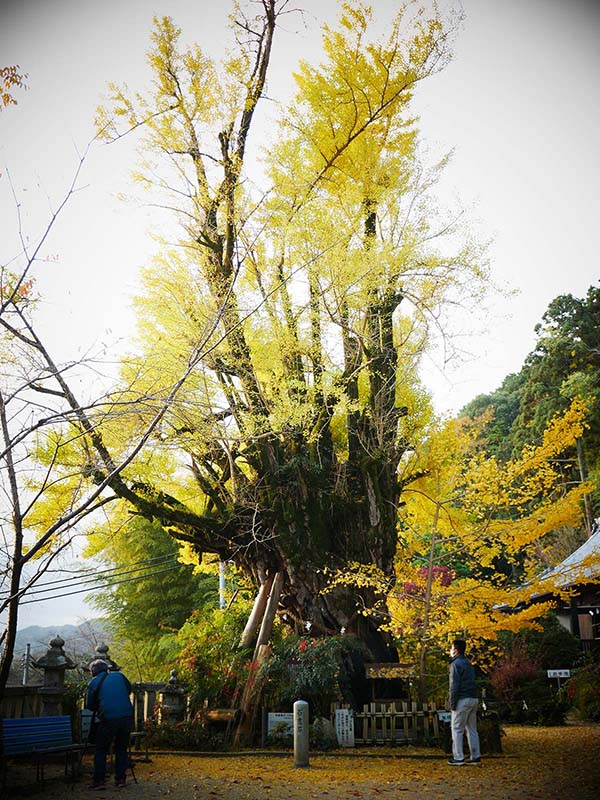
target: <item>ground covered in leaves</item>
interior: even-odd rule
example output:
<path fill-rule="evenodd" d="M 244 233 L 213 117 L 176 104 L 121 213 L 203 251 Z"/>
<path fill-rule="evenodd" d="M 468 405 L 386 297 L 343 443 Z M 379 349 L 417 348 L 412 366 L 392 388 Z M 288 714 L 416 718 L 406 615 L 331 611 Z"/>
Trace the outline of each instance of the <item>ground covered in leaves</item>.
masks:
<path fill-rule="evenodd" d="M 129 785 L 121 791 L 110 787 L 102 794 L 90 790 L 91 758 L 85 757 L 85 779 L 74 783 L 64 780 L 58 767 L 47 767 L 47 778 L 43 791 L 44 799 L 83 798 L 97 796 L 112 798 L 191 800 L 350 800 L 354 798 L 399 798 L 406 800 L 460 800 L 467 798 L 485 798 L 489 800 L 596 800 L 600 797 L 600 725 L 580 725 L 560 728 L 507 727 L 503 743 L 505 755 L 487 758 L 481 767 L 449 767 L 440 750 L 415 748 L 356 750 L 326 755 L 311 755 L 309 768 L 294 768 L 292 755 L 152 755 L 149 763 L 135 763 L 136 785 L 128 774 Z M 7 789 L 9 798 L 42 796 L 40 787 L 30 782 L 36 775 L 9 767 Z"/>

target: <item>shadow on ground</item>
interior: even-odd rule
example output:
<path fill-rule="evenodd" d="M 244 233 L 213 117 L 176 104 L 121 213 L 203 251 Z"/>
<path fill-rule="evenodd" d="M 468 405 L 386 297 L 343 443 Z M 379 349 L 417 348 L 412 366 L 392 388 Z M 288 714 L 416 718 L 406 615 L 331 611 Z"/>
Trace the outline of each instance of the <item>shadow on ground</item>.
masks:
<path fill-rule="evenodd" d="M 355 798 L 423 800 L 463 800 L 467 797 L 497 800 L 596 800 L 600 797 L 600 725 L 579 725 L 559 728 L 507 726 L 504 741 L 505 756 L 486 759 L 481 767 L 449 767 L 442 752 L 429 749 L 381 748 L 311 756 L 309 768 L 294 768 L 292 755 L 279 756 L 241 753 L 229 756 L 201 755 L 151 755 L 150 763 L 134 762 L 136 784 L 128 773 L 128 786 L 124 789 L 109 787 L 101 794 L 88 788 L 91 780 L 91 756 L 84 759 L 84 777 L 76 782 L 65 779 L 61 762 L 46 765 L 46 780 L 43 786 L 35 783 L 35 768 L 9 765 L 5 800 L 28 797 L 46 800 L 62 800 L 92 797 L 129 797 L 136 800 L 272 800 L 351 800 Z"/>

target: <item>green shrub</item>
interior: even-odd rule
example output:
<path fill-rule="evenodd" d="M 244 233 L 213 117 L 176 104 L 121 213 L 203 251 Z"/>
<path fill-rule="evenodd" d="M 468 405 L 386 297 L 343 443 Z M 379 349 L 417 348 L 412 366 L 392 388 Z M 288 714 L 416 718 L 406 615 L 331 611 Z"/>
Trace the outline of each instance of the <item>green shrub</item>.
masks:
<path fill-rule="evenodd" d="M 350 679 L 349 664 L 353 653 L 362 652 L 364 647 L 360 641 L 348 636 L 332 636 L 320 638 L 313 638 L 306 636 L 289 635 L 274 647 L 272 655 L 260 668 L 258 676 L 263 683 L 268 705 L 272 708 L 289 708 L 297 700 L 301 699 L 308 702 L 313 716 L 329 716 L 330 703 L 335 700 L 342 699 L 346 696 Z"/>
<path fill-rule="evenodd" d="M 499 716 L 493 711 L 486 711 L 482 710 L 478 718 L 478 730 L 480 741 L 480 746 L 482 754 L 503 753 L 501 739 L 505 734 L 501 726 Z"/>
<path fill-rule="evenodd" d="M 81 707 L 82 702 L 85 697 L 88 683 L 92 676 L 89 676 L 78 681 L 66 684 L 65 691 L 62 698 L 62 705 L 63 713 L 76 717 Z"/>
<path fill-rule="evenodd" d="M 541 620 L 541 629 L 525 629 L 517 633 L 507 632 L 500 633 L 499 643 L 504 652 L 504 657 L 510 654 L 516 647 L 525 652 L 529 660 L 537 665 L 539 669 L 545 670 L 550 669 L 571 668 L 581 656 L 581 646 L 579 640 L 563 627 L 558 621 L 554 613 L 550 613 Z"/>
<path fill-rule="evenodd" d="M 503 752 L 501 740 L 505 733 L 501 726 L 498 714 L 494 711 L 485 710 L 481 709 L 478 713 L 477 725 L 480 743 L 480 747 L 482 755 L 497 754 Z M 452 745 L 451 724 L 445 724 L 441 726 L 439 743 L 437 739 L 431 744 L 440 745 L 446 753 L 452 754 Z"/>
<path fill-rule="evenodd" d="M 545 699 L 539 699 L 534 707 L 534 712 L 531 716 L 531 721 L 535 724 L 546 726 L 557 726 L 564 725 L 566 720 L 566 716 L 571 707 L 571 703 L 566 697 L 563 692 L 555 692 L 551 688 L 549 696 Z"/>
<path fill-rule="evenodd" d="M 565 723 L 566 714 L 570 706 L 570 702 L 563 693 L 558 693 L 541 668 L 539 659 L 534 661 L 529 654 L 526 641 L 515 637 L 512 650 L 499 660 L 490 673 L 489 684 L 495 701 L 495 707 L 501 720 L 516 723 L 551 725 L 561 725 Z"/>
<path fill-rule="evenodd" d="M 600 663 L 591 663 L 575 671 L 565 687 L 566 696 L 572 702 L 579 712 L 582 718 L 600 722 Z"/>
<path fill-rule="evenodd" d="M 310 748 L 314 750 L 325 751 L 338 748 L 338 742 L 333 725 L 329 720 L 319 717 L 309 727 L 309 738 Z"/>
<path fill-rule="evenodd" d="M 251 608 L 251 602 L 240 603 L 226 611 L 218 610 L 194 612 L 179 632 L 178 639 L 182 647 L 177 663 L 180 680 L 188 689 L 193 707 L 200 708 L 206 699 L 211 706 L 230 706 L 236 687 L 247 675 L 250 668 L 251 651 L 238 651 L 238 644 Z"/>
<path fill-rule="evenodd" d="M 176 723 L 159 723 L 156 716 L 146 721 L 144 728 L 146 735 L 146 744 L 150 749 L 163 750 L 208 750 L 223 749 L 224 743 L 220 738 L 211 734 L 202 717 L 198 715 L 193 719 Z"/>
<path fill-rule="evenodd" d="M 580 645 L 577 639 L 561 626 L 554 615 L 550 614 L 542 620 L 542 630 L 525 630 L 518 633 L 505 633 L 498 639 L 504 651 L 489 675 L 490 696 L 502 720 L 518 723 L 549 725 L 563 725 L 571 703 L 570 698 L 563 692 L 557 692 L 554 684 L 546 676 L 546 669 L 571 668 L 580 654 Z"/>

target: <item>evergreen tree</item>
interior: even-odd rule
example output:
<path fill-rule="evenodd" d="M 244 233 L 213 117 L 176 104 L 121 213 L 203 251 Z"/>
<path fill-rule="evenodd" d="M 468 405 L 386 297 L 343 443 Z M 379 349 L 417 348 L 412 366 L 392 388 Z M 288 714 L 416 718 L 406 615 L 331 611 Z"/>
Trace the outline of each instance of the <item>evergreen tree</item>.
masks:
<path fill-rule="evenodd" d="M 98 554 L 106 564 L 119 568 L 119 574 L 108 578 L 104 589 L 95 592 L 89 599 L 104 612 L 111 629 L 113 651 L 118 654 L 119 662 L 130 675 L 135 675 L 140 680 L 165 680 L 168 675 L 168 665 L 173 663 L 178 653 L 177 634 L 192 613 L 201 610 L 208 611 L 218 606 L 218 582 L 215 575 L 196 574 L 193 566 L 179 562 L 179 545 L 157 524 L 136 515 L 126 520 L 126 515 L 113 513 L 110 526 L 91 532 L 87 555 Z"/>
<path fill-rule="evenodd" d="M 517 456 L 525 446 L 537 441 L 554 416 L 564 412 L 575 395 L 586 398 L 589 405 L 589 427 L 582 438 L 563 457 L 563 470 L 565 484 L 591 477 L 597 487 L 600 464 L 600 286 L 590 286 L 584 298 L 576 298 L 570 294 L 559 296 L 552 301 L 535 329 L 538 339 L 535 349 L 528 355 L 520 373 L 506 377 L 499 389 L 488 395 L 481 395 L 469 403 L 460 413 L 474 418 L 490 407 L 495 417 L 486 430 L 482 445 L 487 453 L 505 460 Z M 600 507 L 600 499 L 597 488 L 593 495 L 594 505 L 589 510 L 588 516 L 596 515 Z"/>

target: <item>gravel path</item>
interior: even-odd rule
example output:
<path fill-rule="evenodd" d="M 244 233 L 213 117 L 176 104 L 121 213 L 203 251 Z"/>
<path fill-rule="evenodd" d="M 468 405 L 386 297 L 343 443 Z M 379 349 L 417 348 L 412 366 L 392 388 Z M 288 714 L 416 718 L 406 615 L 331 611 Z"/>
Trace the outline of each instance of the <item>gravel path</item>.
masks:
<path fill-rule="evenodd" d="M 596 800 L 600 797 L 600 725 L 562 728 L 540 728 L 510 727 L 504 740 L 505 756 L 486 759 L 481 767 L 449 767 L 442 752 L 428 749 L 360 750 L 334 755 L 313 755 L 308 768 L 294 768 L 292 755 L 234 755 L 226 757 L 187 755 L 152 755 L 150 763 L 135 763 L 136 784 L 131 781 L 125 789 L 108 788 L 101 793 L 90 790 L 91 760 L 86 756 L 84 781 L 65 782 L 56 766 L 43 788 L 26 781 L 26 775 L 9 772 L 9 799 L 30 797 L 42 800 L 84 800 L 96 797 L 136 800 L 281 800 L 350 800 L 354 798 L 420 800 L 461 800 L 467 797 L 494 800 Z"/>

